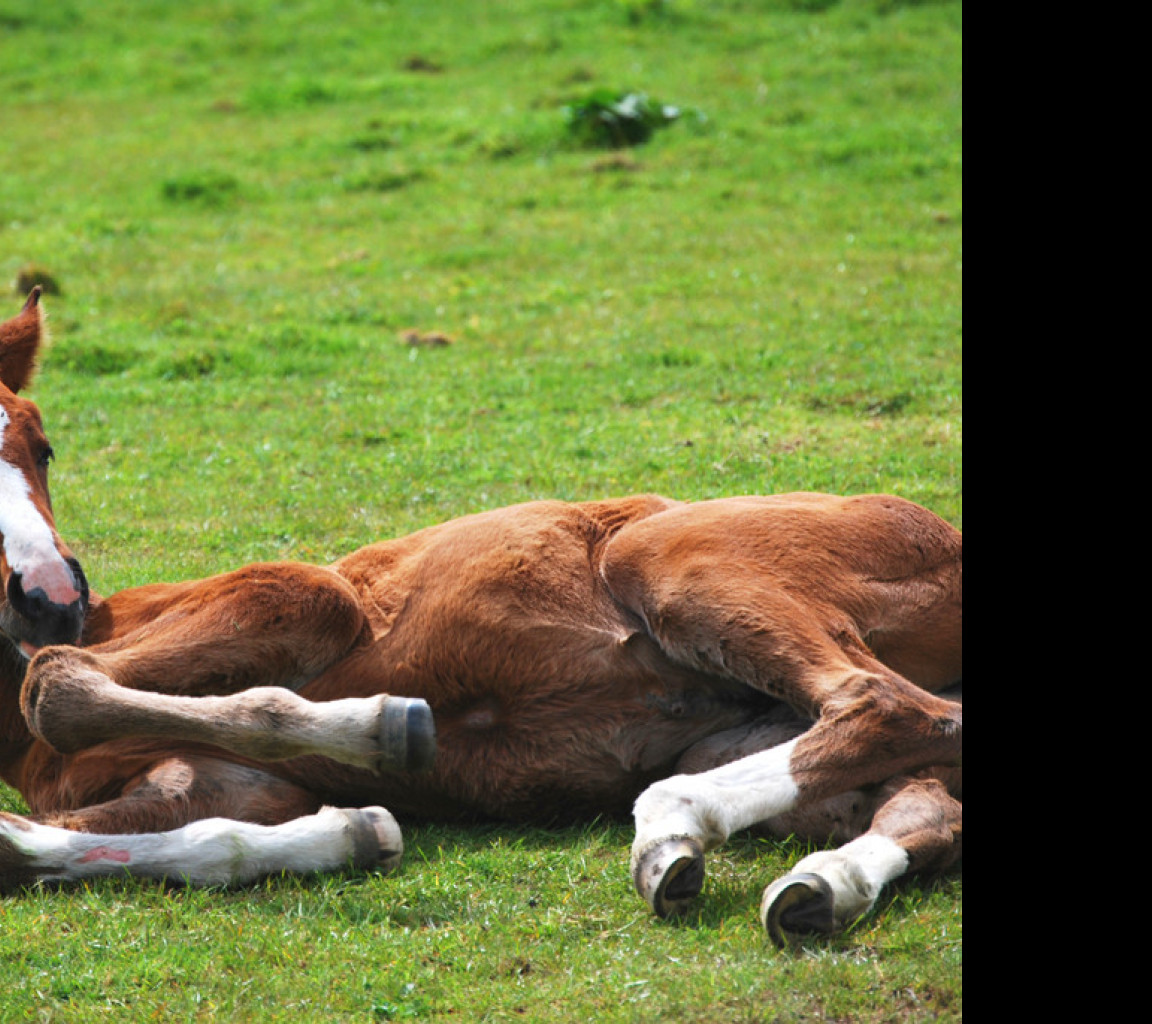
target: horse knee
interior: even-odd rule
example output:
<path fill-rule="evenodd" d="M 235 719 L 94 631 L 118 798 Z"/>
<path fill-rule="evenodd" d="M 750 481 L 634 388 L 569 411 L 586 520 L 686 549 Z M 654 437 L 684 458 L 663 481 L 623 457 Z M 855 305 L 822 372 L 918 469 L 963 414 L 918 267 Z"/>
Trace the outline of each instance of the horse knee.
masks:
<path fill-rule="evenodd" d="M 799 785 L 809 799 L 831 795 L 938 765 L 959 765 L 962 757 L 962 704 L 935 697 L 897 676 L 862 673 L 840 680 L 824 700 L 817 724 L 799 739 L 793 766 Z"/>
<path fill-rule="evenodd" d="M 20 695 L 20 709 L 25 722 L 34 735 L 62 753 L 72 753 L 93 743 L 87 727 L 92 723 L 100 705 L 102 692 L 115 684 L 96 668 L 90 655 L 79 649 L 68 647 L 50 647 L 39 651 L 28 666 Z"/>

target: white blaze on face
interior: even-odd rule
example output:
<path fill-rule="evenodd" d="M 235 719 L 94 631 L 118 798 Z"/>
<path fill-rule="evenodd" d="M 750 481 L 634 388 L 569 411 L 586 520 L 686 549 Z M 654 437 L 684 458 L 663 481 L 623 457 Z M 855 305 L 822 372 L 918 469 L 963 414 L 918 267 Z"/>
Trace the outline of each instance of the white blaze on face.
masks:
<path fill-rule="evenodd" d="M 5 558 L 11 570 L 21 574 L 23 588 L 26 593 L 37 588 L 43 590 L 50 600 L 63 605 L 71 604 L 79 597 L 74 576 L 58 552 L 52 530 L 31 499 L 31 489 L 23 474 L 0 456 L 0 533 Z M 8 412 L 0 407 L 0 453 L 3 449 L 5 433 L 10 423 Z"/>

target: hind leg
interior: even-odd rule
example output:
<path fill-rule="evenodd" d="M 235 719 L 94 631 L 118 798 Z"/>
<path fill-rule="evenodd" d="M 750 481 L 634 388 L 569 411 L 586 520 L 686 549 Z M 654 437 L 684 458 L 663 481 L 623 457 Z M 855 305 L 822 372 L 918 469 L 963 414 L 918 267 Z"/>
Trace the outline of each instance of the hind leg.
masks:
<path fill-rule="evenodd" d="M 761 919 L 772 940 L 781 947 L 814 933 L 831 934 L 871 910 L 883 886 L 907 873 L 942 871 L 960 859 L 962 851 L 962 806 L 939 777 L 890 779 L 873 797 L 872 825 L 865 833 L 838 848 L 812 853 L 797 863 L 790 874 L 767 886 L 761 903 Z"/>
<path fill-rule="evenodd" d="M 853 662 L 813 632 L 807 638 L 807 660 L 784 672 L 781 659 L 748 660 L 747 664 L 777 674 L 771 679 L 777 695 L 787 692 L 794 706 L 816 705 L 815 724 L 794 738 L 699 774 L 673 776 L 652 784 L 635 802 L 636 837 L 633 846 L 633 876 L 638 889 L 659 914 L 682 906 L 703 870 L 687 867 L 738 830 L 790 813 L 802 813 L 839 794 L 868 787 L 931 765 L 958 763 L 961 753 L 961 705 L 930 695 L 861 655 Z M 761 634 L 750 630 L 747 644 L 754 646 Z M 801 631 L 792 623 L 792 636 Z"/>
<path fill-rule="evenodd" d="M 941 711 L 900 704 L 877 710 L 874 689 L 864 680 L 835 713 L 826 712 L 807 732 L 771 748 L 699 774 L 674 776 L 651 785 L 635 802 L 636 833 L 632 851 L 633 878 L 639 892 L 661 916 L 683 908 L 703 882 L 703 854 L 724 842 L 734 832 L 783 815 L 812 813 L 821 804 L 841 794 L 882 783 L 928 764 L 959 761 L 959 706 L 941 701 Z"/>
<path fill-rule="evenodd" d="M 892 779 L 879 788 L 847 791 L 753 825 L 754 830 L 782 838 L 792 837 L 842 845 L 837 849 L 821 850 L 802 859 L 788 875 L 769 885 L 762 898 L 761 920 L 773 941 L 782 947 L 811 934 L 836 932 L 870 910 L 884 885 L 905 874 L 944 871 L 962 855 L 961 768 Z M 676 767 L 686 775 L 708 772 L 759 751 L 788 742 L 811 724 L 800 718 L 778 715 L 775 720 L 755 723 L 709 737 L 686 752 Z M 686 837 L 663 846 L 667 855 L 675 857 L 663 870 L 652 901 L 662 917 L 682 909 L 699 892 L 704 880 L 703 846 Z"/>
<path fill-rule="evenodd" d="M 658 515 L 620 531 L 605 553 L 602 574 L 612 593 L 647 625 L 648 631 L 669 657 L 694 669 L 733 679 L 782 699 L 815 723 L 795 738 L 696 775 L 678 775 L 655 783 L 636 800 L 633 875 L 638 890 L 659 914 L 681 908 L 703 880 L 703 854 L 739 829 L 788 814 L 803 813 L 830 798 L 933 766 L 959 764 L 962 744 L 961 705 L 932 695 L 877 659 L 863 637 L 883 631 L 891 654 L 895 636 L 916 642 L 917 660 L 935 689 L 959 678 L 959 552 L 956 533 L 924 511 L 890 499 L 853 504 L 804 496 L 789 505 L 742 501 L 719 503 L 701 512 L 690 507 Z M 939 654 L 929 667 L 923 653 L 932 647 L 928 633 L 940 639 Z"/>

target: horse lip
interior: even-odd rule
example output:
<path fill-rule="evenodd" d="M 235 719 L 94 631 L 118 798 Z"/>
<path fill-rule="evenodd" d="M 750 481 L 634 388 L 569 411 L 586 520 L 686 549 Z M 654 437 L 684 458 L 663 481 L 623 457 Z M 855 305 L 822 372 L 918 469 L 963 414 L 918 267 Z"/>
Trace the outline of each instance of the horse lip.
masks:
<path fill-rule="evenodd" d="M 71 616 L 67 616 L 61 624 L 68 628 L 49 630 L 19 614 L 8 601 L 0 600 L 0 635 L 6 639 L 20 652 L 21 656 L 30 659 L 41 647 L 53 645 L 78 646 L 82 634 L 88 607 L 86 592 L 77 602 L 78 613 L 73 624 Z"/>

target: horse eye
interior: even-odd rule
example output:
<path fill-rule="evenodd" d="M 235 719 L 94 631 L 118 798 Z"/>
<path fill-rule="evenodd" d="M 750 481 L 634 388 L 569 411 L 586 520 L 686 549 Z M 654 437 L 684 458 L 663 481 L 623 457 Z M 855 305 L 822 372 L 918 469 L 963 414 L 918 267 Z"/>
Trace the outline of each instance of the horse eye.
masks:
<path fill-rule="evenodd" d="M 48 444 L 39 457 L 38 463 L 42 468 L 47 469 L 50 463 L 55 457 L 55 453 L 52 447 Z"/>

